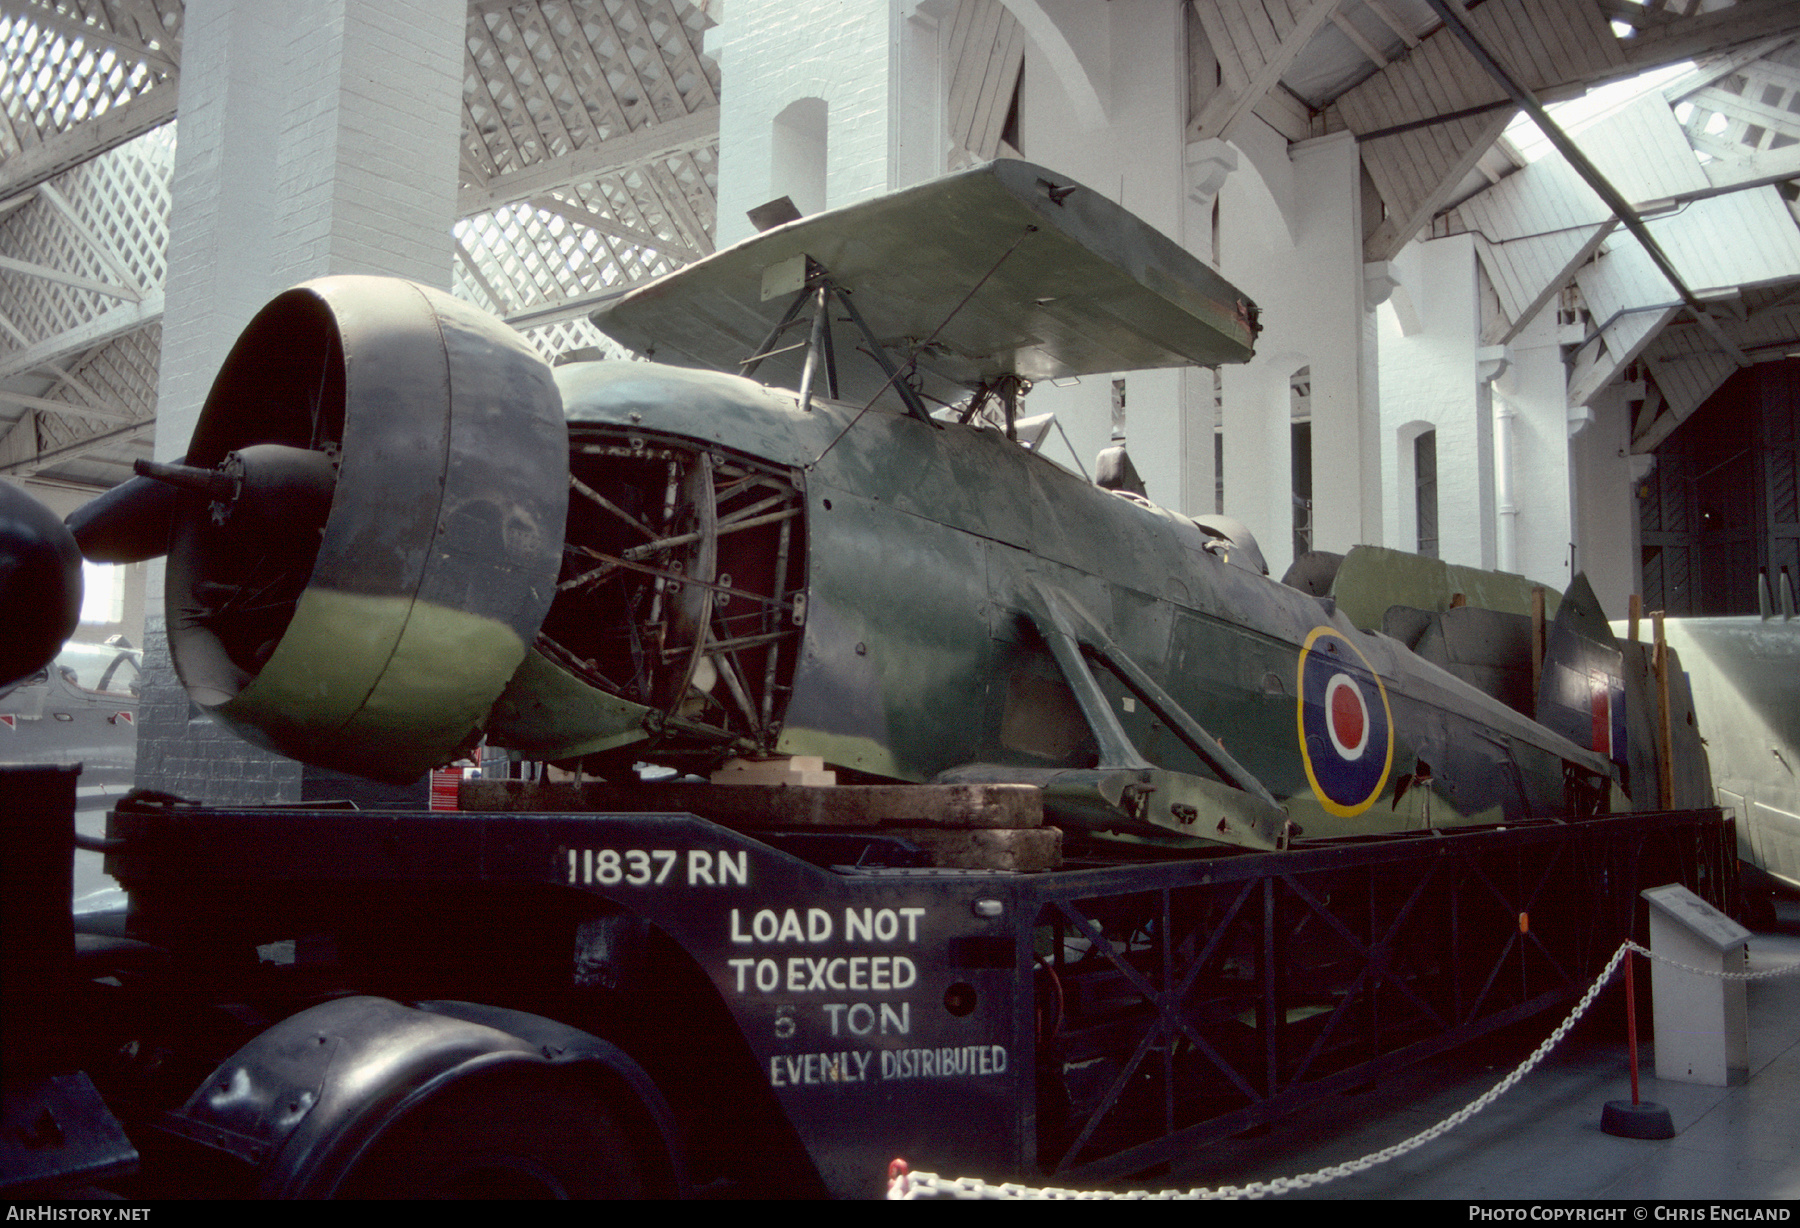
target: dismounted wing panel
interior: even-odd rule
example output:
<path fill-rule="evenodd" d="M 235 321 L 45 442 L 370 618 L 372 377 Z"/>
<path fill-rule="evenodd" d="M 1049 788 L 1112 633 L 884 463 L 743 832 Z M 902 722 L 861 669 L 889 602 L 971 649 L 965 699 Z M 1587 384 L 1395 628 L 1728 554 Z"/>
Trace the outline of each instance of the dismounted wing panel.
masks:
<path fill-rule="evenodd" d="M 746 240 L 625 297 L 595 314 L 595 325 L 624 344 L 661 362 L 737 371 L 782 317 L 799 285 L 808 256 L 848 293 L 879 339 L 899 361 L 936 333 L 917 365 L 926 393 L 948 400 L 1008 372 L 1034 381 L 1120 370 L 1247 361 L 1253 351 L 1255 308 L 1245 296 L 1174 242 L 1103 196 L 1038 166 L 1004 159 L 888 196 L 795 221 Z M 840 393 L 847 400 L 865 400 L 879 393 L 886 377 L 872 361 L 854 353 L 851 331 L 838 326 Z M 802 345 L 768 359 L 756 375 L 766 383 L 797 386 L 806 349 Z M 796 329 L 785 343 L 804 342 L 804 329 Z"/>

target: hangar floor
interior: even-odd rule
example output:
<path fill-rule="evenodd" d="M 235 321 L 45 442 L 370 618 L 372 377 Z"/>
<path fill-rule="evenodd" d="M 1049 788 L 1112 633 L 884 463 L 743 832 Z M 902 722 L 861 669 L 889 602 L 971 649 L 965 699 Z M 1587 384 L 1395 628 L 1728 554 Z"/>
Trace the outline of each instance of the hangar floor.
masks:
<path fill-rule="evenodd" d="M 1604 1103 L 1630 1096 L 1621 996 L 1609 994 L 1536 1070 L 1470 1121 L 1405 1156 L 1290 1197 L 1345 1199 L 1556 1200 L 1800 1199 L 1800 981 L 1800 974 L 1749 984 L 1751 1077 L 1740 1085 L 1718 1088 L 1654 1079 L 1654 1045 L 1641 1044 L 1640 1097 L 1669 1107 L 1678 1136 L 1665 1142 L 1614 1138 L 1599 1129 Z M 1169 1186 L 1236 1184 L 1304 1174 L 1371 1154 L 1422 1132 L 1483 1094 L 1539 1044 L 1555 1022 L 1540 1020 L 1344 1095 L 1288 1121 L 1211 1147 L 1170 1176 Z M 1751 944 L 1751 970 L 1800 965 L 1800 904 L 1782 902 L 1777 931 L 1757 935 Z"/>

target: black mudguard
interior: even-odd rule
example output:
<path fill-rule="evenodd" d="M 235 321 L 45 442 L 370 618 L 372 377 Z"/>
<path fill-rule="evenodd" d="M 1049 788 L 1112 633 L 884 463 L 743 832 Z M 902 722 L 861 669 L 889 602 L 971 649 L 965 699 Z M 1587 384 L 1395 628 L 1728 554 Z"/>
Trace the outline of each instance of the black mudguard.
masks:
<path fill-rule="evenodd" d="M 377 997 L 336 999 L 287 1018 L 239 1049 L 163 1124 L 177 1134 L 228 1152 L 261 1170 L 258 1193 L 273 1198 L 331 1198 L 385 1131 L 426 1100 L 465 1079 L 506 1064 L 569 1066 L 573 1077 L 597 1079 L 623 1115 L 656 1187 L 676 1197 L 686 1191 L 685 1171 L 675 1139 L 672 1112 L 643 1069 L 609 1042 L 536 1015 L 463 1002 L 433 1002 L 415 1008 Z"/>

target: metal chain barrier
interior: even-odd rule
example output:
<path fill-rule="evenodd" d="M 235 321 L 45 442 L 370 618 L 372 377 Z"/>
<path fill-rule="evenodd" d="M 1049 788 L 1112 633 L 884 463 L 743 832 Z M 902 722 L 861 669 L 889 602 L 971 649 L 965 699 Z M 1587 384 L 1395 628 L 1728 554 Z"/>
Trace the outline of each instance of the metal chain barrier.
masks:
<path fill-rule="evenodd" d="M 891 1200 L 946 1198 L 961 1200 L 1219 1200 L 1256 1199 L 1305 1189 L 1368 1170 L 1411 1152 L 1466 1122 L 1511 1088 L 1544 1059 L 1588 1009 L 1630 952 L 1635 951 L 1650 959 L 1695 975 L 1745 981 L 1800 974 L 1800 963 L 1758 972 L 1722 972 L 1694 968 L 1654 953 L 1630 940 L 1622 944 L 1571 1012 L 1533 1052 L 1487 1093 L 1433 1126 L 1401 1142 L 1359 1159 L 1298 1176 L 1240 1186 L 1156 1191 L 1080 1191 L 1050 1187 L 1030 1187 L 1015 1183 L 991 1185 L 977 1178 L 944 1178 L 929 1172 L 909 1172 L 903 1159 L 889 1165 L 887 1198 Z"/>
<path fill-rule="evenodd" d="M 1708 976 L 1724 980 L 1749 981 L 1771 979 L 1800 973 L 1800 963 L 1754 972 L 1733 972 L 1695 968 L 1665 956 L 1657 954 L 1633 942 L 1627 942 L 1626 946 L 1653 961 L 1698 976 Z"/>

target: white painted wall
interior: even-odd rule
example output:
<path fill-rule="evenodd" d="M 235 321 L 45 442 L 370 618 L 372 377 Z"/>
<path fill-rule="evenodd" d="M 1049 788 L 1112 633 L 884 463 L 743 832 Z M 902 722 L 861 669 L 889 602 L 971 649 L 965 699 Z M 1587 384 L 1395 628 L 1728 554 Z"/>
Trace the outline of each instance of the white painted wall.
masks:
<path fill-rule="evenodd" d="M 898 106 L 896 65 L 900 58 L 904 5 L 893 0 L 731 0 L 720 25 L 707 33 L 706 49 L 717 57 L 728 102 L 721 108 L 717 243 L 721 248 L 754 234 L 747 212 L 787 192 L 775 179 L 778 116 L 798 99 L 820 99 L 826 104 L 828 154 L 822 208 L 834 208 L 888 191 L 894 185 L 893 124 L 901 111 L 925 123 L 932 122 L 931 110 Z M 938 38 L 928 12 L 924 24 L 908 32 L 908 46 Z M 932 167 L 929 155 L 909 143 L 909 171 Z M 914 59 L 906 62 L 923 73 L 928 70 Z M 932 73 L 936 63 L 924 56 Z"/>
<path fill-rule="evenodd" d="M 1373 414 L 1366 411 L 1359 161 L 1353 137 L 1341 134 L 1292 145 L 1283 164 L 1274 150 L 1258 149 L 1254 123 L 1239 144 L 1248 157 L 1221 188 L 1221 272 L 1259 304 L 1265 328 L 1251 364 L 1224 367 L 1225 509 L 1256 531 L 1273 575 L 1280 575 L 1292 560 L 1292 530 L 1289 379 L 1301 367 L 1311 368 L 1313 424 L 1314 548 L 1341 551 L 1358 542 L 1382 542 L 1381 476 L 1376 461 Z"/>
<path fill-rule="evenodd" d="M 1512 470 L 1518 507 L 1515 544 L 1517 573 L 1562 590 L 1573 579 L 1570 569 L 1571 517 L 1570 462 L 1565 372 L 1557 333 L 1556 306 L 1553 301 L 1510 343 L 1511 361 L 1507 370 L 1494 384 L 1494 396 L 1512 407 Z"/>

